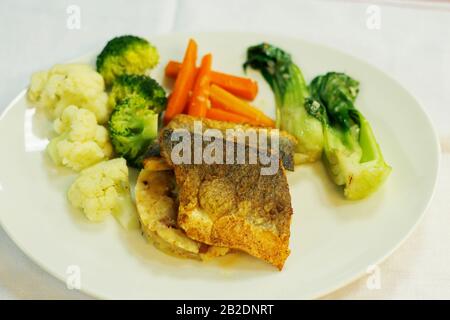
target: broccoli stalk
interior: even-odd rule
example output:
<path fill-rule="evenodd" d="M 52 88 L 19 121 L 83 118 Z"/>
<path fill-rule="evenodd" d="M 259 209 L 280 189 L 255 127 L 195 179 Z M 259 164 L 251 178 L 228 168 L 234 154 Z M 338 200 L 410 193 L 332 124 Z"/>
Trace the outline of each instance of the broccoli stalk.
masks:
<path fill-rule="evenodd" d="M 391 167 L 385 162 L 380 148 L 369 123 L 359 110 L 355 109 L 354 102 L 358 93 L 359 82 L 342 73 L 331 72 L 324 75 L 318 76 L 310 84 L 311 97 L 306 100 L 305 107 L 309 114 L 315 117 L 322 122 L 324 135 L 324 150 L 323 159 L 333 181 L 338 185 L 344 186 L 344 194 L 346 198 L 354 200 L 366 197 L 375 191 L 385 180 L 391 172 Z"/>
<path fill-rule="evenodd" d="M 158 114 L 146 106 L 146 100 L 138 96 L 132 96 L 119 101 L 112 113 L 109 123 L 109 131 L 112 144 L 117 155 L 124 157 L 127 161 L 128 165 L 138 168 L 142 168 L 142 161 L 148 149 L 157 137 L 158 131 Z"/>
<path fill-rule="evenodd" d="M 245 70 L 248 66 L 260 71 L 274 93 L 276 105 L 276 122 L 277 128 L 288 132 L 297 138 L 298 142 L 296 148 L 296 158 L 301 162 L 313 162 L 320 158 L 323 147 L 323 134 L 321 122 L 309 114 L 304 107 L 305 99 L 309 97 L 309 91 L 300 69 L 292 60 L 290 55 L 284 51 L 269 44 L 265 43 L 248 48 L 247 53 L 247 60 L 244 65 Z"/>

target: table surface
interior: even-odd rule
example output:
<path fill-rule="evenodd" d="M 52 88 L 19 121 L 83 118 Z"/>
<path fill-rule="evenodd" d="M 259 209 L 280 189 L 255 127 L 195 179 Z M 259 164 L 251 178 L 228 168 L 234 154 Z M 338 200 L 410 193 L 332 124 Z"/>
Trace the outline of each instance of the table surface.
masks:
<path fill-rule="evenodd" d="M 401 82 L 420 102 L 432 118 L 439 135 L 442 149 L 440 175 L 435 195 L 424 219 L 405 244 L 375 270 L 359 280 L 325 297 L 327 299 L 409 299 L 450 298 L 450 231 L 450 203 L 448 199 L 450 188 L 450 23 L 450 4 L 442 1 L 302 1 L 229 0 L 225 1 L 198 0 L 194 1 L 182 0 L 97 1 L 79 0 L 47 1 L 1 0 L 0 5 L 0 38 L 3 42 L 0 52 L 0 113 L 18 92 L 27 86 L 31 73 L 88 52 L 114 36 L 128 33 L 148 36 L 173 32 L 224 31 L 250 31 L 291 36 L 325 44 L 356 56 L 386 71 Z M 85 294 L 67 289 L 65 285 L 48 274 L 26 257 L 0 228 L 0 299 L 90 299 Z M 70 17 L 78 9 L 80 13 L 80 29 L 74 28 Z"/>

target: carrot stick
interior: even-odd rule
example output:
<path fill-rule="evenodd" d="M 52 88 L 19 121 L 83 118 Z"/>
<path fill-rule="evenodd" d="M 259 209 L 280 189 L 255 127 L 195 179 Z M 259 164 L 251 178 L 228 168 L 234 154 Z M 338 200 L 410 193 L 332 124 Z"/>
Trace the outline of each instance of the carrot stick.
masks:
<path fill-rule="evenodd" d="M 212 54 L 208 54 L 203 57 L 197 76 L 194 86 L 193 92 L 190 101 L 188 109 L 188 114 L 192 116 L 205 117 L 209 105 L 210 81 L 212 58 Z"/>
<path fill-rule="evenodd" d="M 248 100 L 252 100 L 257 96 L 258 90 L 257 82 L 249 78 L 241 77 L 236 76 L 224 73 L 212 71 L 211 74 L 211 82 L 240 97 Z M 179 73 L 181 66 L 180 62 L 173 61 L 169 61 L 165 69 L 165 75 L 169 77 L 176 78 Z"/>
<path fill-rule="evenodd" d="M 210 98 L 212 107 L 220 109 L 237 114 L 241 115 L 247 118 L 252 119 L 257 123 L 262 126 L 275 127 L 275 122 L 264 114 L 262 111 L 252 106 L 248 103 L 240 99 L 223 89 L 216 85 L 212 85 L 210 91 Z"/>
<path fill-rule="evenodd" d="M 185 107 L 188 100 L 189 94 L 193 86 L 195 80 L 196 72 L 195 73 L 196 67 L 195 65 L 197 57 L 197 46 L 196 42 L 192 39 L 190 39 L 185 54 L 182 64 L 180 68 L 179 74 L 175 82 L 173 90 L 168 102 L 167 108 L 164 117 L 164 122 L 167 123 L 176 115 L 183 112 L 184 107 Z"/>
<path fill-rule="evenodd" d="M 206 118 L 216 120 L 231 122 L 238 123 L 244 123 L 255 124 L 252 120 L 240 115 L 222 110 L 222 109 L 213 108 L 209 108 L 206 114 Z"/>
<path fill-rule="evenodd" d="M 181 65 L 179 62 L 171 60 L 171 61 L 168 62 L 165 68 L 165 75 L 168 77 L 172 78 L 176 78 L 179 72 Z"/>

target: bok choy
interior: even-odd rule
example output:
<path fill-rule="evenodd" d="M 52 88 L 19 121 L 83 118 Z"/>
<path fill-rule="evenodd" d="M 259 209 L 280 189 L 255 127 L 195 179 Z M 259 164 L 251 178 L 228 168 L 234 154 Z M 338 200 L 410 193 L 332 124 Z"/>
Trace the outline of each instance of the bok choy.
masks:
<path fill-rule="evenodd" d="M 344 186 L 344 194 L 346 198 L 354 200 L 363 198 L 374 192 L 385 180 L 391 172 L 391 168 L 385 161 L 370 125 L 368 121 L 354 105 L 355 100 L 359 90 L 359 82 L 342 73 L 331 72 L 317 77 L 310 84 L 311 97 L 307 98 L 305 102 L 305 107 L 308 113 L 316 118 L 323 124 L 324 142 L 324 150 L 323 159 L 332 179 L 337 185 Z"/>
<path fill-rule="evenodd" d="M 307 112 L 305 108 L 305 99 L 309 97 L 309 91 L 301 71 L 297 65 L 293 62 L 291 56 L 286 52 L 281 49 L 266 43 L 250 47 L 247 51 L 247 60 L 244 65 L 244 70 L 249 66 L 254 69 L 259 70 L 264 78 L 270 86 L 275 96 L 276 108 L 276 122 L 277 128 L 284 130 L 293 135 L 298 141 L 296 148 L 296 162 L 313 162 L 320 158 L 323 147 L 323 134 L 321 122 Z"/>

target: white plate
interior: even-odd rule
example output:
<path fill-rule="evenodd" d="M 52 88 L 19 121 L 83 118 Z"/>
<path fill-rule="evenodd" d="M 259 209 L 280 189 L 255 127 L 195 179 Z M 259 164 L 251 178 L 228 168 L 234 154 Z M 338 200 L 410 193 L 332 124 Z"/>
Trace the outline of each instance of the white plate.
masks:
<path fill-rule="evenodd" d="M 22 92 L 9 106 L 0 121 L 0 146 L 3 154 L 0 160 L 0 220 L 7 233 L 24 252 L 51 274 L 64 281 L 79 268 L 81 275 L 81 289 L 91 295 L 103 298 L 213 299 L 314 298 L 330 292 L 364 274 L 368 268 L 384 259 L 409 235 L 422 216 L 432 196 L 438 171 L 439 149 L 436 136 L 429 119 L 414 98 L 394 80 L 379 70 L 355 58 L 323 46 L 299 40 L 251 34 L 222 33 L 192 35 L 198 42 L 201 53 L 212 52 L 214 69 L 241 75 L 247 46 L 265 41 L 275 44 L 291 53 L 309 82 L 313 76 L 333 70 L 346 72 L 361 82 L 361 91 L 356 103 L 371 123 L 387 161 L 394 169 L 385 186 L 367 200 L 353 202 L 345 201 L 340 192 L 329 180 L 320 164 L 297 167 L 295 172 L 288 175 L 294 213 L 291 229 L 291 253 L 282 272 L 263 262 L 242 254 L 236 254 L 205 263 L 168 256 L 146 243 L 139 232 L 125 232 L 112 218 L 101 224 L 89 223 L 78 210 L 71 209 L 66 200 L 66 190 L 75 176 L 67 170 L 55 168 L 43 151 L 47 142 L 48 122 L 28 105 Z M 169 59 L 181 60 L 188 39 L 187 35 L 168 35 L 149 39 L 157 45 L 161 55 L 161 65 L 151 74 L 163 84 L 163 67 Z M 270 114 L 274 113 L 273 94 L 258 73 L 250 71 L 249 75 L 258 80 L 260 91 L 255 103 Z M 78 60 L 92 63 L 96 55 Z"/>

